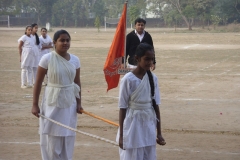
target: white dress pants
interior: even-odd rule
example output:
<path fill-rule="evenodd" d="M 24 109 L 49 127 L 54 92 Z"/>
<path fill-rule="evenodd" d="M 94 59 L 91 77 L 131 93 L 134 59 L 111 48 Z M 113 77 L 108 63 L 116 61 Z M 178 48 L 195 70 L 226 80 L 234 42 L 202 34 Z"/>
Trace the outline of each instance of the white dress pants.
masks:
<path fill-rule="evenodd" d="M 152 146 L 148 146 L 140 148 L 129 149 L 123 150 L 120 148 L 119 149 L 120 160 L 156 160 L 156 145 Z"/>
<path fill-rule="evenodd" d="M 74 148 L 75 136 L 69 136 L 65 137 L 57 136 L 53 136 L 44 134 L 40 134 L 40 143 L 42 158 L 44 160 L 72 160 Z"/>
<path fill-rule="evenodd" d="M 33 72 L 33 85 L 36 81 L 37 69 L 37 67 L 34 67 L 32 68 Z"/>
<path fill-rule="evenodd" d="M 32 76 L 32 67 L 28 67 L 24 66 L 22 69 L 21 74 L 21 83 L 22 87 L 24 85 L 28 86 L 26 85 L 33 85 L 32 78 L 33 74 Z"/>

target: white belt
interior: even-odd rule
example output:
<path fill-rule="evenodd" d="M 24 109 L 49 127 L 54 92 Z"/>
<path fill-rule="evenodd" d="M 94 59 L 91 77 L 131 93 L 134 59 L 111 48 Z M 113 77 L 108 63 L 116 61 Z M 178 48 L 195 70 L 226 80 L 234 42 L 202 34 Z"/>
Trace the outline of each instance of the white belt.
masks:
<path fill-rule="evenodd" d="M 72 84 L 66 85 L 62 85 L 56 84 L 48 83 L 47 87 L 61 88 L 65 88 L 72 87 L 73 85 L 74 89 L 74 95 L 78 98 L 80 98 L 79 94 L 80 90 L 80 88 L 77 84 L 73 82 Z"/>
<path fill-rule="evenodd" d="M 129 108 L 133 109 L 134 110 L 141 110 L 148 109 L 152 108 L 152 104 L 150 100 L 150 102 L 142 103 L 131 101 L 129 103 Z"/>

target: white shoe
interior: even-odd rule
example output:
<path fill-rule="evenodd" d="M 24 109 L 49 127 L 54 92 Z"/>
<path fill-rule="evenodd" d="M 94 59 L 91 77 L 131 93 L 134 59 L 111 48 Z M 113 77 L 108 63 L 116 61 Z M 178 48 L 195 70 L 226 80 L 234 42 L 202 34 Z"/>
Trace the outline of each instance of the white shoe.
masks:
<path fill-rule="evenodd" d="M 45 86 L 48 84 L 44 82 L 43 83 L 42 81 L 42 85 Z"/>
<path fill-rule="evenodd" d="M 33 85 L 28 85 L 27 88 L 33 88 Z"/>
<path fill-rule="evenodd" d="M 28 88 L 26 85 L 21 85 L 21 88 L 25 89 Z"/>

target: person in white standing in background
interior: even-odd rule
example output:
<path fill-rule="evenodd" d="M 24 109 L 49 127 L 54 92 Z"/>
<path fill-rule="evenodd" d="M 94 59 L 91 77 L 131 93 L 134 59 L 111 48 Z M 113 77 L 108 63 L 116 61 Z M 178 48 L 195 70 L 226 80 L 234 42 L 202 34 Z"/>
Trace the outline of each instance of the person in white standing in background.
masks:
<path fill-rule="evenodd" d="M 34 55 L 33 48 L 34 44 L 31 37 L 32 31 L 32 27 L 29 25 L 27 25 L 25 30 L 25 34 L 18 39 L 18 43 L 19 43 L 18 47 L 20 56 L 21 68 L 22 69 L 21 74 L 21 88 L 30 88 L 33 86 L 32 75 L 32 68 L 34 65 L 36 56 Z"/>
<path fill-rule="evenodd" d="M 41 60 L 42 56 L 50 52 L 52 51 L 49 49 L 53 48 L 53 42 L 51 38 L 49 38 L 51 37 L 47 35 L 47 29 L 45 28 L 41 28 L 41 36 L 39 37 L 41 49 L 39 56 L 39 61 Z M 42 85 L 47 85 L 47 83 L 43 82 Z M 45 76 L 46 78 L 47 80 L 47 76 Z"/>
<path fill-rule="evenodd" d="M 41 36 L 39 37 L 41 49 L 41 51 L 39 55 L 39 61 L 42 57 L 42 56 L 50 52 L 52 51 L 49 49 L 53 48 L 53 42 L 51 38 L 49 38 L 51 37 L 47 35 L 47 29 L 45 28 L 41 28 Z"/>
<path fill-rule="evenodd" d="M 39 56 L 41 47 L 40 45 L 40 41 L 37 33 L 38 29 L 38 25 L 36 23 L 32 23 L 34 24 L 31 24 L 32 28 L 32 34 L 31 36 L 34 43 L 34 45 L 33 50 L 36 56 L 34 62 L 35 60 L 34 65 L 32 69 L 33 71 L 33 84 L 35 83 L 36 79 L 37 69 L 39 61 Z"/>

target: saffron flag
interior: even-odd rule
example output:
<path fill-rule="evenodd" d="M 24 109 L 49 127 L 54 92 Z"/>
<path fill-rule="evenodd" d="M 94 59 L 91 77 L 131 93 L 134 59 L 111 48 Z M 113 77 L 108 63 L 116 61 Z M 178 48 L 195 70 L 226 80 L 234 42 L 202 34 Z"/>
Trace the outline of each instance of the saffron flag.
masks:
<path fill-rule="evenodd" d="M 115 88 L 117 87 L 119 82 L 120 76 L 118 73 L 118 68 L 121 66 L 122 62 L 122 57 L 124 57 L 125 53 L 125 45 L 126 27 L 127 2 L 126 4 L 125 2 L 124 7 L 122 13 L 122 15 L 120 19 L 116 30 L 115 35 L 110 48 L 108 54 L 104 67 L 104 72 L 106 81 L 108 85 L 107 91 L 113 88 Z"/>

